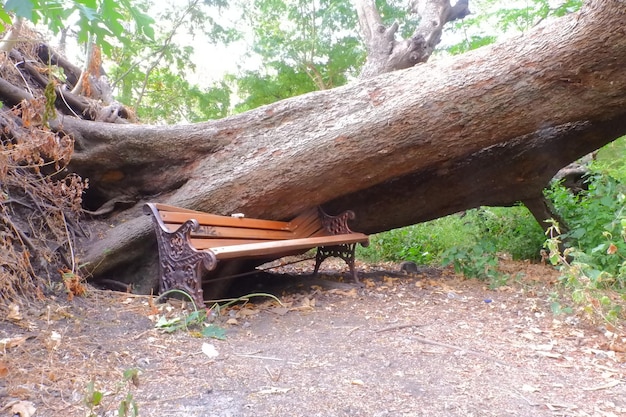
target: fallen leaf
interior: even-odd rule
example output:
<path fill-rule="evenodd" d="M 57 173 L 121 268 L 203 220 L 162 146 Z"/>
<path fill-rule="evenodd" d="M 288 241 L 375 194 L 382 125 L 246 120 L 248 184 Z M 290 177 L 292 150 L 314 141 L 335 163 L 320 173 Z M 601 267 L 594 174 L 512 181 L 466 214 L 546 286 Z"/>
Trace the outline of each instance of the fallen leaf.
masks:
<path fill-rule="evenodd" d="M 8 374 L 8 367 L 6 364 L 6 363 L 0 361 L 0 378 L 5 378 Z"/>
<path fill-rule="evenodd" d="M 226 338 L 226 330 L 221 327 L 214 324 L 211 324 L 204 328 L 201 333 L 203 337 L 219 339 L 220 340 L 225 340 Z"/>
<path fill-rule="evenodd" d="M 275 307 L 268 311 L 279 316 L 282 316 L 288 313 L 289 309 L 285 307 Z"/>
<path fill-rule="evenodd" d="M 307 298 L 309 297 L 304 297 L 300 306 L 291 309 L 291 310 L 300 311 L 309 311 L 314 309 L 316 302 L 315 298 L 311 299 Z"/>
<path fill-rule="evenodd" d="M 623 353 L 626 353 L 626 344 L 617 342 L 618 341 L 614 341 L 610 343 L 609 343 L 608 347 L 611 351 Z"/>
<path fill-rule="evenodd" d="M 610 255 L 617 253 L 618 249 L 616 245 L 612 243 L 611 243 L 607 249 L 606 253 Z"/>
<path fill-rule="evenodd" d="M 52 347 L 53 349 L 57 349 L 61 343 L 62 337 L 58 332 L 54 331 L 52 331 L 50 336 L 50 340 L 52 343 Z"/>
<path fill-rule="evenodd" d="M 522 391 L 531 393 L 534 392 L 538 392 L 539 390 L 539 389 L 530 385 L 526 384 L 525 383 L 522 387 Z"/>
<path fill-rule="evenodd" d="M 563 404 L 554 404 L 546 403 L 546 406 L 549 410 L 554 411 L 558 411 L 563 408 L 568 409 L 576 408 L 577 407 Z"/>
<path fill-rule="evenodd" d="M 19 321 L 23 319 L 22 314 L 21 316 L 19 305 L 15 303 L 10 303 L 8 307 L 9 311 L 6 318 L 12 321 Z"/>
<path fill-rule="evenodd" d="M 201 349 L 204 354 L 208 357 L 212 359 L 217 357 L 219 354 L 217 350 L 213 344 L 207 343 L 203 343 Z"/>
<path fill-rule="evenodd" d="M 255 315 L 259 313 L 259 309 L 255 309 L 243 308 L 236 313 L 236 317 L 239 318 L 251 316 Z"/>
<path fill-rule="evenodd" d="M 356 287 L 351 289 L 347 291 L 338 289 L 333 289 L 329 291 L 329 293 L 348 297 L 355 298 L 359 295 L 358 294 Z"/>
<path fill-rule="evenodd" d="M 369 278 L 362 281 L 364 284 L 366 288 L 373 288 L 377 285 L 375 283 L 371 278 L 370 280 Z"/>
<path fill-rule="evenodd" d="M 550 351 L 553 349 L 553 345 L 551 344 L 544 344 L 542 345 L 534 345 L 530 346 L 535 350 L 542 351 Z"/>
<path fill-rule="evenodd" d="M 0 339 L 0 349 L 10 349 L 21 345 L 29 338 L 26 336 L 17 336 L 10 338 L 6 338 Z"/>
<path fill-rule="evenodd" d="M 385 284 L 392 285 L 397 281 L 400 279 L 398 278 L 393 278 L 388 276 L 384 276 L 383 279 L 383 281 Z"/>
<path fill-rule="evenodd" d="M 16 403 L 11 407 L 11 412 L 13 416 L 17 415 L 20 417 L 30 417 L 37 411 L 32 402 L 27 401 L 20 401 Z"/>

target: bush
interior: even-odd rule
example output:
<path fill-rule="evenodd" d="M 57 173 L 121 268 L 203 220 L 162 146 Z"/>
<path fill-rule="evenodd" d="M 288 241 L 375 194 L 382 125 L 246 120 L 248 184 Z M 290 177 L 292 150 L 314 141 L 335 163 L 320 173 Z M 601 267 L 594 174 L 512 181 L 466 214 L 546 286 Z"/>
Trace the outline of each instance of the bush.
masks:
<path fill-rule="evenodd" d="M 469 225 L 461 215 L 452 215 L 423 223 L 373 235 L 370 240 L 369 248 L 359 248 L 358 255 L 366 260 L 374 262 L 383 261 L 412 261 L 418 264 L 430 264 L 439 263 L 443 252 L 455 242 L 470 246 L 474 241 L 472 232 L 473 226 Z"/>
<path fill-rule="evenodd" d="M 552 186 L 546 193 L 553 202 L 556 210 L 570 229 L 558 237 L 567 246 L 566 255 L 572 259 L 571 264 L 576 266 L 588 281 L 587 285 L 597 288 L 613 287 L 622 289 L 626 287 L 626 211 L 624 206 L 626 201 L 626 186 L 610 176 L 595 172 L 587 177 L 588 190 L 575 195 L 558 183 Z"/>
<path fill-rule="evenodd" d="M 411 261 L 421 264 L 440 264 L 455 254 L 464 258 L 472 258 L 473 254 L 480 252 L 482 257 L 487 253 L 506 252 L 516 259 L 537 258 L 544 239 L 543 231 L 525 207 L 524 206 L 501 208 L 484 207 L 445 217 L 416 225 L 390 231 L 372 236 L 370 246 L 359 249 L 358 256 L 370 261 Z"/>

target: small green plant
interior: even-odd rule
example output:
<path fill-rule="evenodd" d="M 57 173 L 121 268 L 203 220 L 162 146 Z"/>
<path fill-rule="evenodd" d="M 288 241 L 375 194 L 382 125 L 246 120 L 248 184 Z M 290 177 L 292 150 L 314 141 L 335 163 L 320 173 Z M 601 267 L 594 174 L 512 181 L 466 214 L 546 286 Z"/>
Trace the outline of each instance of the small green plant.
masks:
<path fill-rule="evenodd" d="M 550 294 L 549 299 L 550 303 L 550 307 L 554 315 L 569 314 L 573 312 L 572 308 L 568 306 L 564 306 L 560 300 L 559 293 L 555 291 Z"/>
<path fill-rule="evenodd" d="M 559 214 L 570 228 L 558 238 L 568 247 L 566 255 L 570 260 L 570 267 L 577 266 L 595 288 L 626 289 L 626 185 L 609 176 L 596 173 L 587 177 L 588 190 L 575 195 L 558 183 L 545 193 L 551 198 Z"/>
<path fill-rule="evenodd" d="M 208 337 L 222 340 L 226 338 L 226 333 L 224 329 L 213 323 L 207 323 L 207 319 L 211 316 L 211 312 L 215 312 L 218 316 L 222 308 L 241 302 L 247 303 L 252 297 L 265 297 L 272 298 L 281 305 L 283 305 L 278 298 L 271 294 L 265 293 L 255 293 L 235 298 L 215 301 L 211 307 L 198 309 L 192 297 L 184 291 L 177 289 L 172 289 L 165 292 L 158 297 L 160 299 L 171 294 L 179 294 L 189 299 L 193 307 L 193 311 L 191 313 L 173 317 L 168 319 L 164 316 L 159 317 L 155 327 L 168 333 L 172 333 L 180 330 L 189 331 L 194 328 L 201 327 L 202 329 L 199 333 L 200 337 Z"/>
<path fill-rule="evenodd" d="M 138 373 L 138 369 L 134 368 L 131 368 L 124 371 L 122 384 L 126 387 L 124 398 L 120 402 L 118 409 L 118 417 L 135 417 L 139 416 L 138 407 L 133 395 L 133 387 L 137 388 L 139 384 Z"/>
<path fill-rule="evenodd" d="M 137 417 L 139 414 L 139 409 L 133 395 L 133 389 L 139 386 L 139 370 L 135 368 L 129 368 L 123 372 L 123 376 L 121 381 L 117 383 L 116 388 L 113 395 L 117 395 L 123 392 L 123 397 L 120 401 L 118 408 L 118 416 L 123 417 Z M 96 389 L 94 379 L 87 384 L 84 398 L 84 402 L 88 410 L 87 417 L 96 417 L 99 415 L 96 412 L 103 404 L 104 395 L 102 391 Z"/>
<path fill-rule="evenodd" d="M 626 301 L 625 295 L 608 288 L 615 283 L 614 277 L 606 271 L 599 269 L 595 266 L 581 261 L 581 259 L 588 259 L 583 252 L 576 248 L 570 247 L 561 252 L 562 242 L 562 236 L 558 223 L 552 220 L 552 224 L 546 233 L 547 237 L 545 247 L 548 251 L 548 260 L 560 270 L 562 274 L 560 280 L 563 285 L 571 291 L 572 300 L 577 304 L 591 317 L 600 317 L 607 322 L 615 323 L 623 317 L 623 308 L 620 302 Z M 561 307 L 560 303 L 553 301 L 550 306 L 555 313 L 567 312 L 571 311 Z M 623 223 L 624 230 L 626 233 L 626 222 Z"/>
<path fill-rule="evenodd" d="M 489 287 L 493 289 L 507 284 L 510 276 L 498 270 L 499 260 L 495 253 L 495 248 L 492 243 L 485 241 L 481 241 L 476 245 L 467 249 L 456 247 L 451 248 L 445 252 L 443 259 L 443 266 L 453 265 L 455 272 L 462 274 L 467 277 L 480 279 L 489 282 Z"/>
<path fill-rule="evenodd" d="M 103 393 L 95 389 L 95 381 L 93 380 L 87 384 L 85 395 L 84 398 L 84 402 L 88 410 L 87 417 L 98 417 L 94 410 L 101 404 L 103 397 Z"/>

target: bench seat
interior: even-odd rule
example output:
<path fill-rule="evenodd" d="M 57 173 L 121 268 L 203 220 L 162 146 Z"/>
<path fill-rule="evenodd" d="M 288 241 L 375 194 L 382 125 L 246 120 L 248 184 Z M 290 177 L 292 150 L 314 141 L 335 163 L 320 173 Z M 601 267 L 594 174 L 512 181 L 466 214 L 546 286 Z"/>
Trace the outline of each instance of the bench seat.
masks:
<path fill-rule="evenodd" d="M 346 223 L 354 217 L 354 212 L 347 211 L 337 216 L 330 216 L 318 207 L 307 210 L 289 222 L 210 214 L 158 203 L 147 203 L 144 208 L 146 214 L 152 216 L 159 250 L 160 268 L 160 293 L 173 288 L 181 289 L 191 295 L 196 303 L 203 304 L 202 277 L 215 270 L 219 261 L 239 259 L 275 259 L 288 255 L 302 253 L 317 247 L 316 263 L 314 273 L 318 272 L 321 263 L 327 258 L 332 256 L 341 258 L 347 263 L 356 282 L 358 278 L 354 265 L 354 255 L 356 244 L 368 245 L 369 240 L 366 234 L 351 231 Z"/>

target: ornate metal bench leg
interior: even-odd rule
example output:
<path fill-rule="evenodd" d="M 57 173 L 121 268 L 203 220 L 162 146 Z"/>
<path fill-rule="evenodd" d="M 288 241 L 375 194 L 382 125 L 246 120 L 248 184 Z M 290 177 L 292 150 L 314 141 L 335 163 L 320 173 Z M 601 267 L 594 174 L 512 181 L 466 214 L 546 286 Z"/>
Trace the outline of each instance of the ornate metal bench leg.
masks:
<path fill-rule="evenodd" d="M 343 259 L 348 265 L 353 278 L 356 283 L 360 283 L 357 272 L 354 265 L 355 261 L 355 252 L 356 244 L 345 244 L 336 246 L 320 247 L 318 248 L 316 256 L 316 263 L 313 274 L 316 275 L 322 262 L 329 257 L 337 257 Z"/>
<path fill-rule="evenodd" d="M 204 306 L 202 282 L 203 269 L 210 270 L 214 268 L 216 263 L 214 257 L 211 253 L 196 251 L 190 247 L 196 253 L 192 253 L 188 250 L 179 251 L 174 239 L 170 239 L 170 244 L 159 244 L 160 269 L 161 273 L 160 286 L 160 294 L 172 289 L 179 289 L 190 295 L 198 308 Z"/>
<path fill-rule="evenodd" d="M 190 245 L 190 234 L 199 227 L 197 220 L 191 220 L 184 222 L 175 232 L 169 232 L 161 220 L 154 206 L 147 204 L 144 211 L 152 216 L 157 238 L 159 256 L 160 280 L 160 294 L 172 289 L 179 289 L 189 294 L 199 308 L 204 305 L 202 282 L 203 267 L 208 271 L 215 268 L 217 261 L 213 253 L 206 251 L 198 251 Z"/>

